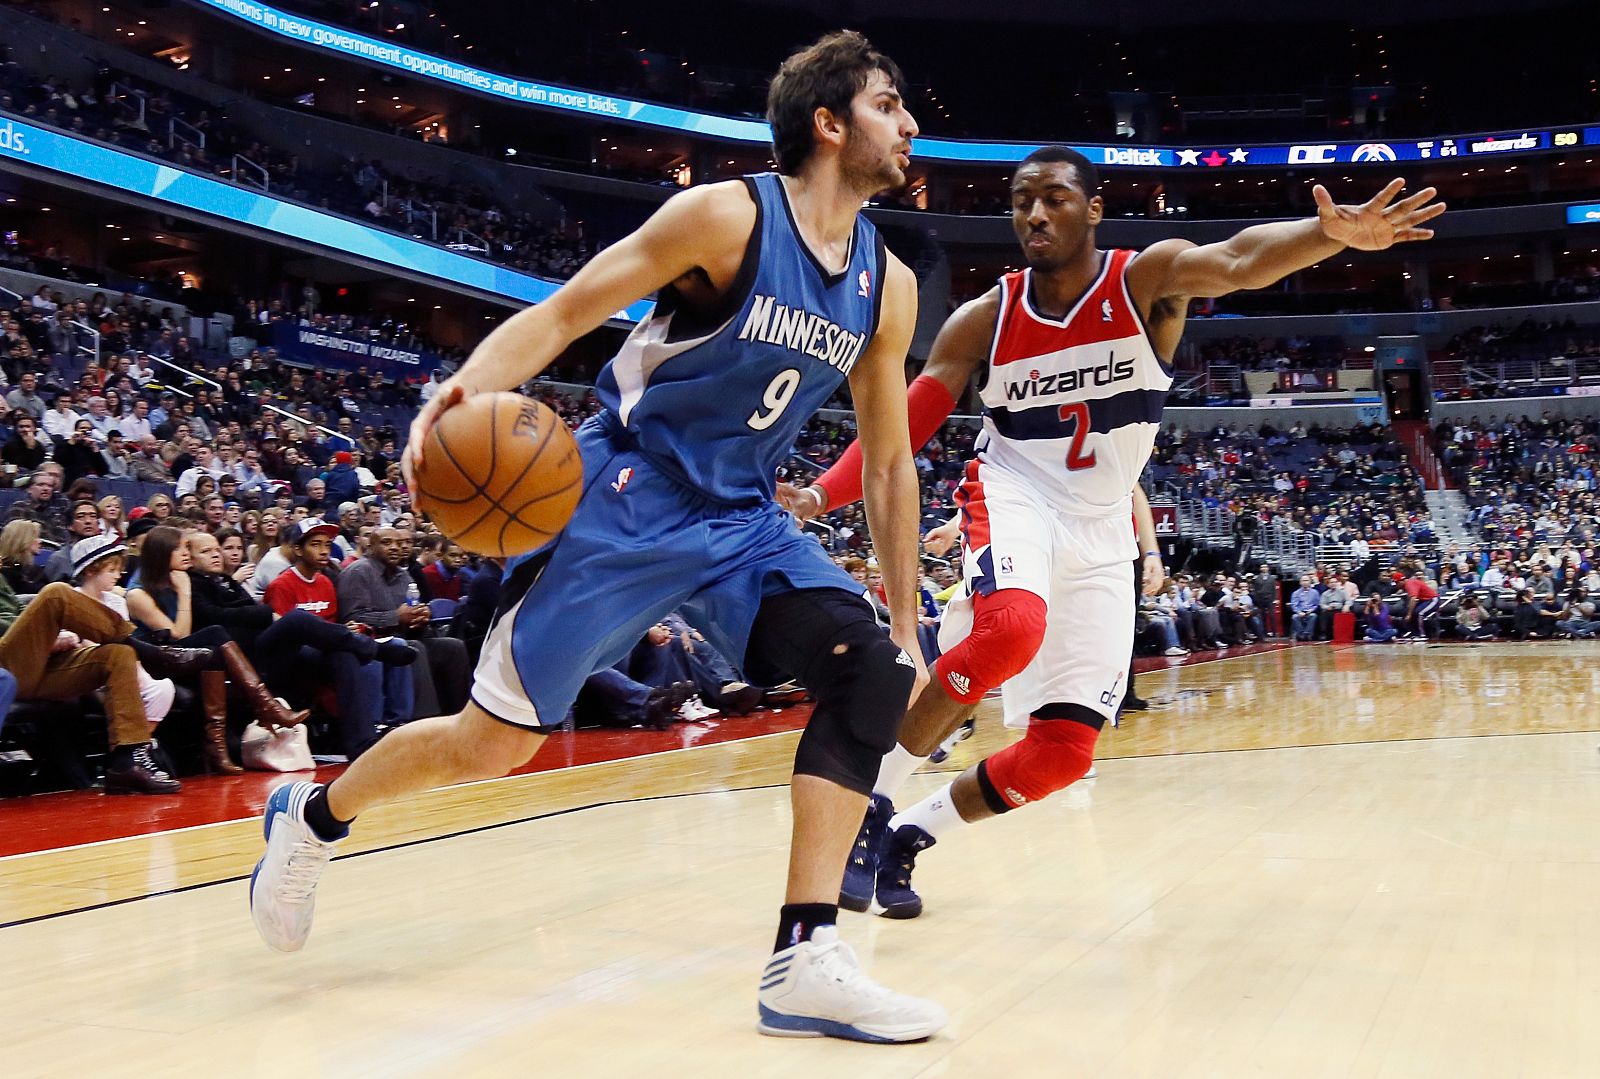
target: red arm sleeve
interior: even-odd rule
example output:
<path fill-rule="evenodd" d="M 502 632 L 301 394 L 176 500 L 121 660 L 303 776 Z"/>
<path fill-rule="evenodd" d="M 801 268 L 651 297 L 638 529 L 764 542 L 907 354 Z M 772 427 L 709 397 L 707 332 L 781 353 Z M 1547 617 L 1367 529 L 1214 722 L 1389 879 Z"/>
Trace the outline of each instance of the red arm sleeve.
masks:
<path fill-rule="evenodd" d="M 922 448 L 953 411 L 956 401 L 944 384 L 932 376 L 921 375 L 909 386 L 907 399 L 910 440 L 913 451 Z M 826 509 L 830 512 L 848 505 L 862 498 L 862 460 L 858 440 L 851 444 L 837 462 L 816 481 L 828 497 Z"/>

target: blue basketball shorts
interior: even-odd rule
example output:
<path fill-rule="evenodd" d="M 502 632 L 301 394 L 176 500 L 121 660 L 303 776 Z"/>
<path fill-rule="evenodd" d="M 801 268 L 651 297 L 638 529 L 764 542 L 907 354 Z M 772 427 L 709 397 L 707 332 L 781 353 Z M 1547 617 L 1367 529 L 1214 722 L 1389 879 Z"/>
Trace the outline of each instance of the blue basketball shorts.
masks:
<path fill-rule="evenodd" d="M 593 419 L 576 433 L 584 462 L 584 492 L 569 524 L 556 541 L 508 563 L 496 616 L 486 636 L 471 693 L 474 703 L 505 723 L 530 729 L 550 728 L 561 723 L 587 677 L 617 662 L 660 620 L 676 609 L 732 661 L 744 656 L 750 630 L 763 599 L 791 589 L 838 588 L 859 595 L 863 589 L 775 503 L 736 508 L 710 501 L 666 474 L 640 451 L 620 445 Z"/>

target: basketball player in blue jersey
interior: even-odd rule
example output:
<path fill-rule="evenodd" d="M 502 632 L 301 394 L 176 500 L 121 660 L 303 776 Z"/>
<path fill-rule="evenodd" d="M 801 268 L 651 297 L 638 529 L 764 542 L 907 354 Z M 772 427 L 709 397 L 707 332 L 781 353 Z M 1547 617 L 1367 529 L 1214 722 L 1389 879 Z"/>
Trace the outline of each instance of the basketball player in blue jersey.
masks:
<path fill-rule="evenodd" d="M 1097 170 L 1084 156 L 1066 147 L 1043 147 L 1022 160 L 1012 180 L 1013 227 L 1028 266 L 953 313 L 934 343 L 926 369 L 907 393 L 913 446 L 921 446 L 937 429 L 977 375 L 985 423 L 957 498 L 965 544 L 963 589 L 947 608 L 931 681 L 908 712 L 895 749 L 886 756 L 847 871 L 841 904 L 902 919 L 920 915 L 923 901 L 910 884 L 916 856 L 954 828 L 1018 809 L 1082 779 L 1091 766 L 1098 734 L 1122 698 L 1134 623 L 1132 492 L 1153 445 L 1190 299 L 1265 287 L 1348 248 L 1374 250 L 1433 237 L 1423 225 L 1446 210 L 1429 187 L 1400 199 L 1405 182 L 1397 178 L 1362 205 L 1338 205 L 1321 185 L 1315 186 L 1316 218 L 1255 225 L 1222 242 L 1201 246 L 1176 238 L 1136 251 L 1098 249 L 1094 233 L 1103 213 Z M 1001 689 L 1006 725 L 1027 731 L 1023 738 L 973 767 L 897 816 L 891 799 L 901 785 L 996 686 Z M 812 487 L 779 493 L 799 519 L 846 505 L 861 495 L 861 466 L 852 449 Z M 1162 574 L 1157 550 L 1144 549 L 1146 578 Z"/>
<path fill-rule="evenodd" d="M 779 171 L 693 189 L 674 197 L 636 232 L 597 256 L 553 296 L 497 327 L 416 418 L 407 447 L 408 478 L 439 414 L 474 393 L 510 390 L 537 375 L 572 342 L 639 298 L 657 292 L 655 312 L 638 326 L 597 381 L 604 410 L 578 430 L 586 484 L 574 517 L 557 541 L 512 562 L 466 710 L 392 731 L 327 787 L 301 782 L 275 790 L 266 811 L 267 850 L 251 880 L 253 921 L 269 946 L 293 952 L 309 935 L 315 886 L 335 843 L 362 811 L 430 788 L 505 775 L 534 756 L 550 727 L 561 723 L 586 676 L 620 659 L 660 618 L 678 609 L 756 677 L 796 677 L 818 701 L 796 753 L 791 793 L 794 820 L 786 891 L 774 952 L 759 982 L 759 1030 L 773 1035 L 901 1042 L 928 1038 L 948 1021 L 939 1004 L 887 990 L 867 977 L 835 928 L 842 869 L 884 753 L 890 749 L 910 697 L 926 682 L 916 638 L 918 488 L 906 421 L 904 363 L 915 320 L 916 282 L 858 211 L 867 197 L 904 185 L 915 123 L 900 97 L 900 71 L 857 33 L 833 34 L 786 60 L 771 85 L 768 112 Z M 885 635 L 858 585 L 774 501 L 775 473 L 805 422 L 849 377 L 870 488 L 866 499 L 893 620 Z"/>

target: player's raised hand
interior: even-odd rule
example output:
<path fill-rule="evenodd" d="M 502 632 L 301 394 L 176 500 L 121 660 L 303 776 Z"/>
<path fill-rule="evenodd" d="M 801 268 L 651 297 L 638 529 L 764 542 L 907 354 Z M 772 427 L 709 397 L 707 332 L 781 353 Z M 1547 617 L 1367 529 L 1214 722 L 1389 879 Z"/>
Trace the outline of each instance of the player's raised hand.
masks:
<path fill-rule="evenodd" d="M 1396 178 L 1366 203 L 1359 205 L 1336 204 L 1325 187 L 1320 184 L 1314 186 L 1313 193 L 1322 230 L 1329 238 L 1358 250 L 1374 251 L 1383 250 L 1397 243 L 1433 239 L 1434 230 L 1418 227 L 1445 212 L 1446 203 L 1429 201 L 1438 193 L 1436 187 L 1425 188 L 1399 201 L 1394 201 L 1406 185 L 1404 178 Z"/>
<path fill-rule="evenodd" d="M 815 487 L 801 488 L 786 482 L 778 482 L 775 498 L 780 505 L 800 522 L 804 522 L 820 514 L 823 508 L 822 493 Z"/>
<path fill-rule="evenodd" d="M 416 471 L 423 459 L 423 446 L 427 436 L 446 409 L 460 403 L 466 396 L 464 387 L 459 384 L 445 383 L 431 400 L 421 409 L 411 425 L 405 450 L 402 459 L 402 473 L 408 489 L 414 489 Z"/>

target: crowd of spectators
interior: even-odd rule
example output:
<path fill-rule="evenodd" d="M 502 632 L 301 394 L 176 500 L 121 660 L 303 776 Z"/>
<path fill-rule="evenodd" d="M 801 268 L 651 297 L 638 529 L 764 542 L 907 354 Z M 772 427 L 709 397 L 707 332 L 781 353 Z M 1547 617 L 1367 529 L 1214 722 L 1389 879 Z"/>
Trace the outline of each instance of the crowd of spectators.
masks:
<path fill-rule="evenodd" d="M 1313 371 L 1343 367 L 1348 347 L 1341 337 L 1267 337 L 1239 336 L 1207 339 L 1198 343 L 1192 350 L 1192 358 L 1184 366 L 1198 370 L 1206 370 L 1218 366 L 1231 366 L 1250 371 Z"/>
<path fill-rule="evenodd" d="M 1472 417 L 1462 422 L 1442 422 L 1434 432 L 1439 457 L 1461 488 L 1470 508 L 1468 521 L 1481 533 L 1486 547 L 1504 556 L 1488 560 L 1527 564 L 1529 560 L 1564 563 L 1594 547 L 1600 527 L 1600 421 L 1593 419 L 1565 419 L 1546 414 L 1536 417 Z"/>
<path fill-rule="evenodd" d="M 1245 541 L 1264 528 L 1314 535 L 1324 542 L 1349 545 L 1363 558 L 1373 547 L 1432 541 L 1433 527 L 1419 481 L 1387 428 L 1377 424 L 1343 429 L 1296 423 L 1288 428 L 1219 426 L 1205 430 L 1188 430 L 1171 424 L 1159 432 L 1143 480 L 1150 495 L 1191 501 L 1200 507 L 1229 510 Z"/>
<path fill-rule="evenodd" d="M 924 530 L 947 520 L 955 509 L 954 497 L 980 428 L 968 422 L 951 422 L 944 425 L 913 457 L 919 474 Z M 827 417 L 820 415 L 808 423 L 796 442 L 796 455 L 785 468 L 783 478 L 801 483 L 832 466 L 857 435 L 853 416 Z M 871 547 L 864 511 L 860 502 L 821 516 L 817 520 L 833 531 L 824 533 L 826 543 L 834 552 L 859 552 Z"/>
<path fill-rule="evenodd" d="M 302 185 L 297 158 L 279 152 L 227 121 L 211 107 L 158 87 L 146 85 L 109 67 L 100 67 L 89 84 L 72 84 L 61 78 L 37 78 L 25 71 L 7 56 L 0 64 L 0 107 L 42 124 L 155 157 L 186 168 L 260 186 L 259 175 L 234 176 L 234 155 L 245 157 L 267 173 L 270 186 L 302 201 L 316 201 L 316 194 Z"/>
<path fill-rule="evenodd" d="M 550 223 L 549 219 L 508 210 L 490 193 L 474 186 L 459 184 L 442 185 L 396 175 L 380 161 L 352 161 L 341 173 L 338 186 L 344 194 L 332 207 L 390 229 L 466 251 L 485 255 L 493 260 L 546 278 L 565 279 L 573 275 L 599 248 L 586 236 L 583 222 Z"/>
<path fill-rule="evenodd" d="M 1462 364 L 1461 386 L 1441 395 L 1453 399 L 1503 398 L 1551 393 L 1551 382 L 1600 381 L 1600 327 L 1578 324 L 1569 317 L 1565 320 L 1527 319 L 1515 324 L 1493 323 L 1474 327 L 1452 338 L 1441 353 L 1442 358 Z M 1594 270 L 1597 286 L 1582 298 L 1600 298 L 1600 269 Z"/>

